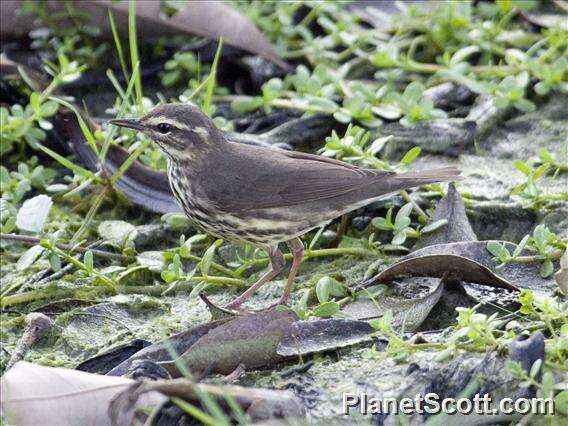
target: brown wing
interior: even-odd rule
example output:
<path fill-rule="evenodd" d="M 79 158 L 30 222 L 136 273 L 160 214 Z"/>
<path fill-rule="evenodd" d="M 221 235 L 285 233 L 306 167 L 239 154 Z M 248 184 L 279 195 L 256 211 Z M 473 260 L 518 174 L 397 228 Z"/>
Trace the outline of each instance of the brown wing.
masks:
<path fill-rule="evenodd" d="M 215 186 L 206 186 L 207 197 L 219 208 L 226 211 L 236 212 L 263 208 L 282 207 L 336 197 L 377 183 L 392 173 L 375 170 L 363 169 L 335 160 L 315 155 L 238 145 L 238 156 L 232 156 L 231 164 L 227 161 L 221 169 L 216 171 Z"/>

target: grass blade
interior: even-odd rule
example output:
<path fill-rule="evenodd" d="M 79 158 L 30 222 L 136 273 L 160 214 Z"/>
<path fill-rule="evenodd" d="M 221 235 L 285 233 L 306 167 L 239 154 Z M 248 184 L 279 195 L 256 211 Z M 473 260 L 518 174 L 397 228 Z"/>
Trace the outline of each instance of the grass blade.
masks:
<path fill-rule="evenodd" d="M 132 76 L 123 97 L 122 98 L 122 102 L 117 113 L 116 118 L 121 118 L 124 114 L 126 108 L 129 104 L 128 100 L 133 89 L 136 80 L 139 75 L 139 65 L 138 63 L 134 65 Z M 116 126 L 112 126 L 107 133 L 103 146 L 100 153 L 100 160 L 103 164 L 112 140 L 117 130 Z"/>
<path fill-rule="evenodd" d="M 99 176 L 95 175 L 94 173 L 89 170 L 75 164 L 66 158 L 46 147 L 42 145 L 37 146 L 45 153 L 65 167 L 77 174 L 96 181 L 100 183 L 102 182 Z"/>
<path fill-rule="evenodd" d="M 128 20 L 129 42 L 131 65 L 132 69 L 140 63 L 137 41 L 136 20 L 136 0 L 129 0 Z M 135 76 L 133 72 L 131 79 L 135 81 L 135 87 L 136 101 L 140 115 L 143 111 L 142 108 L 142 100 L 143 94 L 142 90 L 141 77 L 139 73 Z"/>
<path fill-rule="evenodd" d="M 145 140 L 127 159 L 123 162 L 119 168 L 111 178 L 110 181 L 111 185 L 114 185 L 119 178 L 123 175 L 137 158 L 142 154 L 145 149 L 149 146 L 150 142 L 149 140 Z"/>
<path fill-rule="evenodd" d="M 114 17 L 110 8 L 108 11 L 110 25 L 113 37 L 117 51 L 121 68 L 126 81 L 129 82 L 129 77 L 127 69 L 121 42 L 120 37 L 116 28 Z"/>
<path fill-rule="evenodd" d="M 94 136 L 91 130 L 84 120 L 82 116 L 75 106 L 68 102 L 59 98 L 53 96 L 48 98 L 54 101 L 61 105 L 63 105 L 74 113 L 78 121 L 81 130 L 87 142 L 91 148 L 98 157 L 99 154 L 98 147 Z"/>
<path fill-rule="evenodd" d="M 212 99 L 216 83 L 216 76 L 219 59 L 220 58 L 223 44 L 223 40 L 222 37 L 219 41 L 218 47 L 213 61 L 206 89 L 206 95 L 204 101 L 202 105 L 202 110 L 205 114 L 210 115 L 211 113 L 211 109 Z"/>

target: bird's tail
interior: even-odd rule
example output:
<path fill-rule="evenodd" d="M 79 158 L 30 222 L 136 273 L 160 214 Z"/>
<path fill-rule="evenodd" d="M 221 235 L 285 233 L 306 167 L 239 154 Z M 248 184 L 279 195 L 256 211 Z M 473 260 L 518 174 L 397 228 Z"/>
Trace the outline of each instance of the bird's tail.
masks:
<path fill-rule="evenodd" d="M 415 171 L 397 174 L 394 178 L 401 183 L 401 187 L 408 188 L 439 182 L 446 182 L 459 180 L 461 179 L 460 170 L 454 167 L 444 167 L 442 168 L 419 171 Z"/>

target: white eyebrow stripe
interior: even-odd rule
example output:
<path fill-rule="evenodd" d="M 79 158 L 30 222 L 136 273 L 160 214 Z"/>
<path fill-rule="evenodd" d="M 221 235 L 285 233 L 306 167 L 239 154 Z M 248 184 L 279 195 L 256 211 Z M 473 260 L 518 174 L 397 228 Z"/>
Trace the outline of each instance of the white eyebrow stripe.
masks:
<path fill-rule="evenodd" d="M 205 139 L 211 136 L 209 132 L 206 128 L 199 126 L 198 126 L 193 129 L 192 130 L 200 136 Z"/>
<path fill-rule="evenodd" d="M 173 126 L 179 129 L 183 129 L 191 131 L 194 129 L 192 129 L 184 123 L 168 118 L 162 117 L 156 116 L 158 117 L 152 117 L 148 119 L 147 119 L 145 124 L 151 126 L 156 126 L 162 123 L 165 123 Z"/>

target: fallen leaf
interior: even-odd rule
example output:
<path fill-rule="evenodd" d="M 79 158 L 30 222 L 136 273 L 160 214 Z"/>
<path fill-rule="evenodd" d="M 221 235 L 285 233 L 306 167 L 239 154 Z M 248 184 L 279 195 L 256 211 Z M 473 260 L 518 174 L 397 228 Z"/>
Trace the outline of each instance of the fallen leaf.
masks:
<path fill-rule="evenodd" d="M 298 319 L 293 311 L 268 310 L 263 312 L 234 317 L 227 322 L 213 329 L 194 343 L 179 359 L 191 372 L 208 372 L 212 374 L 228 374 L 235 370 L 241 363 L 248 369 L 270 366 L 286 359 L 277 353 L 277 347 L 279 343 L 289 331 L 291 324 Z M 160 363 L 174 377 L 179 377 L 179 372 L 174 361 Z"/>
<path fill-rule="evenodd" d="M 528 22 L 536 26 L 544 28 L 557 28 L 563 31 L 568 31 L 568 19 L 566 15 L 558 14 L 543 14 L 529 13 L 522 11 L 519 15 Z"/>
<path fill-rule="evenodd" d="M 566 296 L 568 296 L 568 250 L 565 251 L 560 260 L 560 269 L 555 273 L 555 279 L 561 292 Z"/>
<path fill-rule="evenodd" d="M 441 277 L 448 271 L 451 277 L 467 282 L 475 283 L 517 291 L 521 288 L 531 289 L 539 293 L 552 293 L 555 288 L 553 280 L 540 277 L 540 266 L 539 262 L 525 263 L 510 262 L 504 265 L 498 264 L 486 248 L 489 241 L 476 241 L 433 245 L 414 251 L 372 278 L 362 283 L 359 287 L 365 287 L 378 283 L 387 283 L 396 277 L 415 276 Z M 496 241 L 504 245 L 512 253 L 516 245 L 510 242 Z"/>
<path fill-rule="evenodd" d="M 136 2 L 136 12 L 138 43 L 157 37 L 172 36 L 183 34 L 195 35 L 216 41 L 222 37 L 225 43 L 266 58 L 284 68 L 288 67 L 286 63 L 280 59 L 267 39 L 258 29 L 250 19 L 226 3 L 217 1 L 202 1 L 188 0 L 178 13 L 166 19 L 160 12 L 160 2 L 148 1 Z M 103 37 L 110 39 L 112 34 L 107 10 L 112 10 L 117 30 L 124 37 L 128 37 L 128 2 L 117 2 L 105 0 L 76 1 L 78 8 L 90 18 L 91 22 L 96 24 Z M 19 37 L 27 35 L 34 27 L 33 16 L 16 13 L 23 1 L 2 1 L 1 6 L 2 37 Z M 47 2 L 48 12 L 54 14 L 67 12 L 65 3 L 59 2 Z M 64 20 L 59 18 L 59 25 L 76 25 L 72 19 Z"/>
<path fill-rule="evenodd" d="M 414 254 L 426 249 L 421 249 L 403 258 L 363 284 L 362 288 L 379 283 L 388 283 L 396 278 L 416 276 L 421 277 L 436 277 L 441 278 L 444 274 L 449 273 L 451 277 L 465 281 L 513 290 L 519 289 L 505 279 L 493 273 L 490 269 L 474 260 L 469 258 L 453 254 L 452 255 L 450 250 L 447 254 Z M 434 247 L 449 246 L 443 243 L 443 245 L 430 246 L 426 248 Z"/>
<path fill-rule="evenodd" d="M 46 418 L 52 425 L 110 425 L 109 407 L 111 402 L 116 396 L 136 382 L 126 378 L 102 376 L 69 369 L 46 367 L 21 361 L 1 377 L 1 415 L 4 423 L 22 426 L 46 425 Z M 157 407 L 168 399 L 157 392 L 149 392 L 137 401 L 136 408 L 148 408 Z"/>
<path fill-rule="evenodd" d="M 411 299 L 406 299 L 398 297 L 386 296 L 380 296 L 373 299 L 364 299 L 356 300 L 346 305 L 341 311 L 359 320 L 378 318 L 384 315 L 387 311 L 391 311 L 393 316 L 392 325 L 395 329 L 399 329 L 408 332 L 413 331 L 419 327 L 428 316 L 430 312 L 438 302 L 443 293 L 445 287 L 445 283 L 444 279 L 427 279 L 426 282 L 433 290 L 426 295 L 422 297 Z"/>
<path fill-rule="evenodd" d="M 202 324 L 171 336 L 164 340 L 151 345 L 137 352 L 132 356 L 115 367 L 106 375 L 117 376 L 121 376 L 126 374 L 133 363 L 139 360 L 149 360 L 155 362 L 171 361 L 170 353 L 167 348 L 171 348 L 176 354 L 182 354 L 187 351 L 192 345 L 209 332 L 227 321 L 226 319 Z"/>
<path fill-rule="evenodd" d="M 100 223 L 97 229 L 100 236 L 109 243 L 120 248 L 133 246 L 137 231 L 136 227 L 130 223 L 119 220 L 108 220 Z"/>
<path fill-rule="evenodd" d="M 21 271 L 32 265 L 41 255 L 45 249 L 39 245 L 34 245 L 27 250 L 21 255 L 16 264 L 16 270 Z"/>
<path fill-rule="evenodd" d="M 50 210 L 53 203 L 51 197 L 41 194 L 25 201 L 18 211 L 16 219 L 16 225 L 20 230 L 39 234 L 42 232 Z"/>
<path fill-rule="evenodd" d="M 429 246 L 413 252 L 402 259 L 407 259 L 430 255 L 447 254 L 465 258 L 477 263 L 489 269 L 496 277 L 500 278 L 497 282 L 501 284 L 509 283 L 513 285 L 513 288 L 506 285 L 502 287 L 514 290 L 516 288 L 527 288 L 539 292 L 554 291 L 554 284 L 550 278 L 542 278 L 540 274 L 540 262 L 523 263 L 513 262 L 501 265 L 494 260 L 492 255 L 487 249 L 487 244 L 491 241 L 477 241 L 475 242 L 461 242 Z M 503 241 L 496 241 L 502 244 L 512 253 L 516 247 L 514 243 Z M 478 282 L 467 278 L 467 269 L 462 278 L 463 281 Z M 459 271 L 456 277 L 460 278 Z M 478 283 L 485 284 L 483 281 Z"/>
<path fill-rule="evenodd" d="M 84 361 L 78 365 L 75 369 L 81 371 L 100 374 L 106 374 L 116 366 L 122 362 L 132 357 L 134 354 L 151 345 L 150 342 L 140 339 L 136 339 L 130 342 L 111 349 L 101 354 Z"/>
<path fill-rule="evenodd" d="M 138 264 L 147 268 L 151 271 L 156 273 L 160 273 L 164 269 L 165 265 L 164 254 L 162 251 L 145 251 L 136 256 Z"/>
<path fill-rule="evenodd" d="M 433 223 L 443 219 L 447 220 L 447 224 L 430 233 L 425 235 L 416 242 L 414 250 L 427 246 L 445 243 L 468 241 L 477 241 L 477 237 L 474 232 L 470 224 L 466 214 L 462 199 L 454 184 L 450 182 L 447 193 L 437 204 L 433 215 L 429 223 Z"/>
<path fill-rule="evenodd" d="M 277 354 L 283 356 L 297 356 L 317 352 L 332 350 L 371 340 L 372 338 L 371 334 L 375 331 L 367 322 L 354 320 L 333 318 L 316 320 L 296 321 L 291 325 L 289 334 L 286 334 L 277 347 Z"/>

